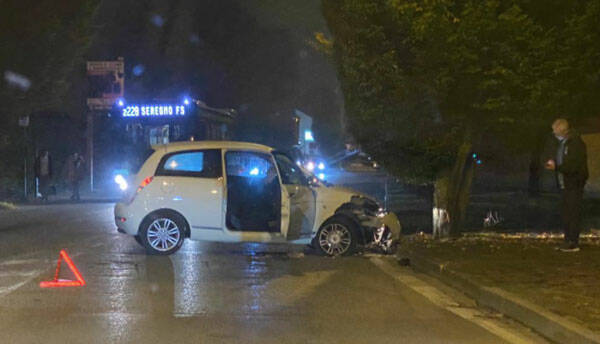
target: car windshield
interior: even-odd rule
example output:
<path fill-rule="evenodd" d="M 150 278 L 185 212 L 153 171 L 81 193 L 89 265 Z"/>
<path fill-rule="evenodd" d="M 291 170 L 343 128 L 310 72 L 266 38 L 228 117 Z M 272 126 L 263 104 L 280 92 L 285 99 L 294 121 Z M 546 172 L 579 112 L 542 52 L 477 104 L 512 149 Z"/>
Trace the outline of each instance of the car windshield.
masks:
<path fill-rule="evenodd" d="M 274 156 L 281 175 L 282 183 L 292 185 L 308 185 L 308 179 L 311 177 L 305 173 L 290 157 L 282 153 L 275 152 Z"/>

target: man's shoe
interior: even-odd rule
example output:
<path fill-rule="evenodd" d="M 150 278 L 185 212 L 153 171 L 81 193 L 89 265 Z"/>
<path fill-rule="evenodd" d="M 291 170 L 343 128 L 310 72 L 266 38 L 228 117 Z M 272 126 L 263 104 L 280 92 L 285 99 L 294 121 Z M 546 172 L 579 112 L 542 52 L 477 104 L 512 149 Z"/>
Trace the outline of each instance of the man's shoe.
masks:
<path fill-rule="evenodd" d="M 565 247 L 560 249 L 560 251 L 565 252 L 576 252 L 580 251 L 579 245 L 572 243 L 570 244 L 569 244 Z"/>

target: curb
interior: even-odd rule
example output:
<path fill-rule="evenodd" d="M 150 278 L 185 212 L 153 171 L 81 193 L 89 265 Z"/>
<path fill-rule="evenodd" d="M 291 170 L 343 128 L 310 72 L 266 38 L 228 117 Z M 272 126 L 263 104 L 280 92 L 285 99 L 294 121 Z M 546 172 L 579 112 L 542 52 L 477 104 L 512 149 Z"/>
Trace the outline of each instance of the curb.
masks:
<path fill-rule="evenodd" d="M 438 279 L 442 282 L 464 293 L 475 300 L 479 305 L 491 308 L 513 319 L 518 321 L 554 342 L 572 344 L 579 343 L 600 344 L 600 335 L 560 316 L 498 288 L 481 286 L 456 272 L 445 268 L 445 264 L 438 264 L 419 255 L 413 253 L 408 255 L 410 260 L 410 265 L 414 270 L 425 273 Z"/>

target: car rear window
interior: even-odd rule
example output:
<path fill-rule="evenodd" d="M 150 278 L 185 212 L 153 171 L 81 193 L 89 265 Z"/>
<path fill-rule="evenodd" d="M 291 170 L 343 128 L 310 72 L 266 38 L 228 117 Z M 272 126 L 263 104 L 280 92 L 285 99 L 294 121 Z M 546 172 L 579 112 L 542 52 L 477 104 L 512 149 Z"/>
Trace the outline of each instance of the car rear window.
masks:
<path fill-rule="evenodd" d="M 163 157 L 156 172 L 156 176 L 186 176 L 206 178 L 217 178 L 222 176 L 221 159 L 221 152 L 217 149 L 205 150 L 182 151 L 168 154 Z"/>

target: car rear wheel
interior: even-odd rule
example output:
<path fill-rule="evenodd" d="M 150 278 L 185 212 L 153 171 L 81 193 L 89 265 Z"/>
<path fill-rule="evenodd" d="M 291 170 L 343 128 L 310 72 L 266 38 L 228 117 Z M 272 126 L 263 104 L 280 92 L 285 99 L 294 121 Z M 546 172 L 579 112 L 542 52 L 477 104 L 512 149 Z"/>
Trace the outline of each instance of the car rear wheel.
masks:
<path fill-rule="evenodd" d="M 357 239 L 356 230 L 356 225 L 351 221 L 341 217 L 335 217 L 325 222 L 317 232 L 315 246 L 324 254 L 330 256 L 350 255 L 355 252 Z"/>
<path fill-rule="evenodd" d="M 148 216 L 144 221 L 141 227 L 140 234 L 140 238 L 147 252 L 151 254 L 164 255 L 169 255 L 176 252 L 180 248 L 183 243 L 185 230 L 185 222 L 181 217 L 174 214 L 159 212 Z"/>

